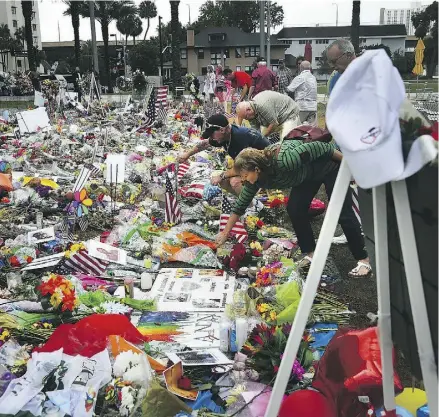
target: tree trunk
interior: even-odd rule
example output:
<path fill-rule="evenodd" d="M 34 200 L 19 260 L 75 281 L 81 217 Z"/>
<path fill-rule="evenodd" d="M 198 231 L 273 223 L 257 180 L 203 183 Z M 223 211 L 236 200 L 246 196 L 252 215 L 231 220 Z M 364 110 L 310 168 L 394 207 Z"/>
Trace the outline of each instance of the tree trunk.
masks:
<path fill-rule="evenodd" d="M 172 40 L 171 44 L 172 50 L 172 65 L 173 67 L 172 72 L 172 76 L 173 88 L 179 86 L 181 82 L 181 73 L 180 52 L 180 48 L 178 35 L 177 35 L 179 27 L 179 12 L 178 10 L 180 1 L 170 0 L 171 10 L 171 26 Z"/>
<path fill-rule="evenodd" d="M 107 80 L 108 90 L 109 94 L 113 92 L 111 81 L 110 73 L 110 69 L 109 46 L 108 47 L 109 40 L 109 23 L 103 20 L 103 21 L 99 22 L 101 23 L 102 34 L 104 45 L 104 67 L 105 65 L 104 73 Z"/>
<path fill-rule="evenodd" d="M 351 41 L 354 47 L 356 55 L 360 52 L 359 46 L 359 42 L 360 20 L 360 16 L 361 2 L 357 1 L 353 0 L 352 15 L 351 37 Z"/>
<path fill-rule="evenodd" d="M 133 36 L 133 45 L 136 45 L 135 36 Z"/>
<path fill-rule="evenodd" d="M 25 35 L 27 47 L 27 51 L 29 67 L 30 71 L 36 71 L 35 53 L 33 45 L 32 22 L 32 1 L 23 1 L 21 2 L 22 6 L 22 10 L 24 18 L 25 24 Z"/>
<path fill-rule="evenodd" d="M 438 64 L 437 59 L 438 53 L 438 49 L 437 44 L 436 42 L 433 51 L 432 58 L 429 63 L 427 67 L 427 77 L 432 78 L 435 74 L 435 69 Z"/>
<path fill-rule="evenodd" d="M 79 8 L 80 3 L 75 1 L 70 2 L 72 26 L 74 31 L 74 40 L 75 60 L 75 64 L 78 68 L 80 65 L 80 48 L 81 50 L 80 41 L 79 29 L 80 25 Z"/>
<path fill-rule="evenodd" d="M 146 37 L 150 27 L 150 20 L 148 17 L 147 22 L 147 27 L 145 32 L 144 39 L 142 40 L 146 40 Z"/>

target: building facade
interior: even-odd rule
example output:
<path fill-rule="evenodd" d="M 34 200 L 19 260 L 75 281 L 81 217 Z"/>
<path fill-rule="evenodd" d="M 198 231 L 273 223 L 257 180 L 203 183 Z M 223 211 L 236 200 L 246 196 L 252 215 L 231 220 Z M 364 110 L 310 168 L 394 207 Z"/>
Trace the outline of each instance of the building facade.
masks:
<path fill-rule="evenodd" d="M 207 28 L 201 31 L 196 35 L 193 30 L 187 30 L 187 43 L 181 46 L 181 63 L 182 71 L 202 75 L 206 74 L 208 65 L 216 65 L 221 64 L 225 68 L 229 68 L 234 70 L 251 72 L 253 63 L 258 56 L 266 56 L 266 48 L 261 54 L 260 47 L 260 37 L 259 33 L 246 33 L 235 27 L 218 27 L 216 28 Z M 286 45 L 278 41 L 275 36 L 271 36 L 270 40 L 271 54 L 271 68 L 276 71 L 278 66 L 278 62 L 280 58 L 284 58 Z"/>
<path fill-rule="evenodd" d="M 7 24 L 13 37 L 14 37 L 16 31 L 25 25 L 22 9 L 21 1 L 17 0 L 13 0 L 9 1 L 0 1 L 0 24 Z M 9 71 L 24 71 L 29 69 L 27 58 L 24 53 L 18 53 L 16 57 L 9 54 L 5 63 L 5 68 L 0 68 L 0 70 Z M 42 47 L 38 1 L 34 0 L 32 3 L 33 10 L 32 19 L 32 23 L 33 43 L 40 51 Z M 27 49 L 25 45 L 23 49 Z"/>
<path fill-rule="evenodd" d="M 407 30 L 407 34 L 411 36 L 415 34 L 415 29 L 412 23 L 411 19 L 414 13 L 422 11 L 427 6 L 422 6 L 421 2 L 412 2 L 410 8 L 406 9 L 392 9 L 380 8 L 380 25 L 387 25 L 404 24 Z"/>
<path fill-rule="evenodd" d="M 291 55 L 295 57 L 304 55 L 305 51 L 305 45 L 310 42 L 312 49 L 312 68 L 318 68 L 318 62 L 321 58 L 323 53 L 332 42 L 339 38 L 350 38 L 351 34 L 351 26 L 318 26 L 316 27 L 284 27 L 276 36 L 278 42 L 283 43 L 287 48 L 285 52 L 286 56 Z M 360 47 L 364 47 L 372 45 L 381 44 L 388 46 L 392 53 L 398 50 L 405 52 L 406 29 L 404 25 L 362 25 L 360 28 Z"/>

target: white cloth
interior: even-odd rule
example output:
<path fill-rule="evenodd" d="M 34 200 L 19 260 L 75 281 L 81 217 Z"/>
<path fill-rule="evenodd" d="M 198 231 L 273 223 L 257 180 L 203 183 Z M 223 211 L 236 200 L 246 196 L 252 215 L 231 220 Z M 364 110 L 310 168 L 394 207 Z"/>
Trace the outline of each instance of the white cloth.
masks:
<path fill-rule="evenodd" d="M 367 51 L 351 63 L 338 81 L 331 94 L 327 108 L 326 119 L 328 128 L 339 146 L 357 184 L 363 188 L 371 188 L 393 181 L 401 180 L 412 175 L 437 156 L 433 138 L 425 134 L 414 141 L 405 160 L 403 153 L 403 148 L 399 118 L 405 102 L 405 91 L 404 84 L 399 73 L 383 49 Z"/>
<path fill-rule="evenodd" d="M 299 75 L 295 77 L 291 83 L 287 88 L 287 90 L 295 94 L 295 100 L 299 106 L 300 111 L 317 111 L 317 82 L 315 76 L 308 70 L 303 70 Z"/>

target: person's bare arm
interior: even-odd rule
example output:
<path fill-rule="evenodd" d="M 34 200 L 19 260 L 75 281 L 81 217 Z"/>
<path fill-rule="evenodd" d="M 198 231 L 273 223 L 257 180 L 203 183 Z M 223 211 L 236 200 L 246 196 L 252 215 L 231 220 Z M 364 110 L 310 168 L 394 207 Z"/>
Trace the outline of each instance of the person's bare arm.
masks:
<path fill-rule="evenodd" d="M 250 100 L 252 98 L 255 87 L 253 84 L 250 88 L 248 96 Z"/>
<path fill-rule="evenodd" d="M 242 101 L 249 90 L 249 89 L 247 85 L 246 83 L 243 87 L 239 101 L 241 102 Z"/>
<path fill-rule="evenodd" d="M 332 160 L 336 161 L 337 162 L 341 162 L 343 158 L 343 156 L 341 152 L 337 150 L 334 150 L 334 152 L 332 156 Z"/>
<path fill-rule="evenodd" d="M 195 147 L 188 151 L 182 154 L 179 158 L 179 163 L 184 162 L 192 156 L 198 153 L 207 149 L 211 146 L 208 140 L 202 140 L 202 141 L 195 146 Z"/>
<path fill-rule="evenodd" d="M 264 136 L 268 136 L 272 133 L 273 129 L 275 129 L 278 125 L 275 123 L 271 123 L 267 128 L 264 133 L 266 135 Z"/>

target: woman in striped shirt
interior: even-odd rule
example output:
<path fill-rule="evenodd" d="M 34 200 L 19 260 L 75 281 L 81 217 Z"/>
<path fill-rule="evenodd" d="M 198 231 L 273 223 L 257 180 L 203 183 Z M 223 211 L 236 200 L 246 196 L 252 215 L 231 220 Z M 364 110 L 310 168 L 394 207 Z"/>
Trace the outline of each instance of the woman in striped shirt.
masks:
<path fill-rule="evenodd" d="M 301 268 L 308 266 L 311 262 L 315 247 L 315 241 L 308 214 L 308 208 L 313 198 L 323 183 L 329 199 L 331 197 L 342 156 L 334 144 L 315 141 L 306 143 L 300 140 L 287 140 L 280 144 L 272 145 L 263 150 L 259 150 L 247 148 L 240 153 L 235 160 L 234 168 L 244 182 L 244 186 L 234 207 L 233 212 L 224 230 L 217 237 L 217 245 L 224 243 L 237 220 L 243 215 L 260 188 L 273 189 L 291 189 L 287 210 L 297 237 L 299 245 L 304 256 L 301 262 Z M 352 209 L 352 196 L 349 188 L 340 216 L 339 222 L 347 238 L 350 251 L 358 262 L 356 267 L 348 275 L 355 277 L 367 277 L 371 272 L 371 268 L 359 222 Z"/>

